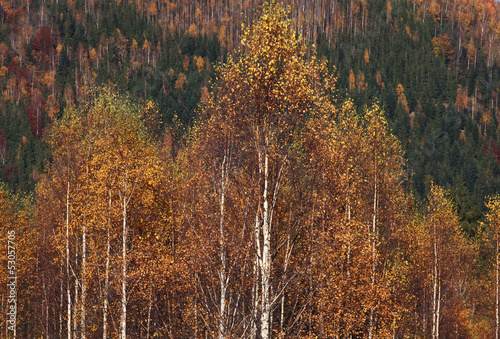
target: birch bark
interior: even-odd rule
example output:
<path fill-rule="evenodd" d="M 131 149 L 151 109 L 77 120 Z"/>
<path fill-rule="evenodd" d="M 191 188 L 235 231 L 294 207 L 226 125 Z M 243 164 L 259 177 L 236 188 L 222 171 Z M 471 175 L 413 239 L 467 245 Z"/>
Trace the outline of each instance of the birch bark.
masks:
<path fill-rule="evenodd" d="M 108 305 L 109 283 L 109 276 L 110 254 L 110 239 L 111 217 L 111 189 L 108 192 L 109 197 L 108 198 L 108 220 L 106 232 L 106 252 L 105 275 L 104 295 L 103 310 L 103 339 L 107 339 L 107 327 Z"/>
<path fill-rule="evenodd" d="M 227 158 L 224 154 L 222 165 L 221 176 L 220 215 L 220 223 L 219 227 L 220 237 L 219 241 L 220 243 L 220 253 L 221 269 L 219 274 L 220 284 L 220 304 L 219 311 L 220 309 L 219 320 L 219 339 L 226 339 L 226 296 L 228 279 L 227 275 L 226 260 L 226 254 L 224 224 L 224 213 L 225 195 L 227 187 L 227 168 L 226 166 Z"/>
<path fill-rule="evenodd" d="M 66 270 L 67 284 L 66 288 L 67 300 L 67 338 L 70 339 L 71 337 L 71 317 L 72 319 L 71 312 L 71 302 L 70 283 L 70 279 L 69 248 L 69 200 L 70 184 L 68 179 L 67 187 L 66 202 Z"/>
<path fill-rule="evenodd" d="M 128 172 L 129 171 L 125 170 L 124 176 L 122 184 L 123 192 L 124 193 L 120 192 L 120 199 L 122 210 L 122 273 L 121 296 L 121 304 L 120 327 L 120 339 L 126 339 L 126 329 L 127 307 L 127 292 L 126 288 L 127 284 L 127 253 L 126 249 L 128 228 L 127 221 L 127 208 L 130 197 L 128 193 Z"/>

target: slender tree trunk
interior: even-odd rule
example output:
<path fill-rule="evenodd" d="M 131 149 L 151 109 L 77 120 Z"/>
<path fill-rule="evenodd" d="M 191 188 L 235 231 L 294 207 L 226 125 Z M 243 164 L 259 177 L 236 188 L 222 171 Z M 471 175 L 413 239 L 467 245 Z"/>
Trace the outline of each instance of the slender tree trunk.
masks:
<path fill-rule="evenodd" d="M 66 273 L 67 283 L 66 287 L 67 301 L 67 339 L 71 339 L 71 328 L 72 330 L 71 323 L 71 304 L 70 283 L 71 279 L 70 275 L 69 254 L 69 200 L 70 184 L 68 179 L 67 187 L 66 204 Z"/>
<path fill-rule="evenodd" d="M 146 338 L 149 339 L 150 337 L 150 327 L 151 317 L 152 299 L 152 289 L 150 285 L 149 292 L 149 301 L 148 310 L 147 327 L 147 331 Z"/>
<path fill-rule="evenodd" d="M 220 258 L 221 262 L 220 281 L 220 297 L 219 330 L 219 339 L 225 339 L 226 335 L 225 319 L 226 317 L 226 303 L 227 283 L 228 281 L 226 269 L 226 255 L 224 227 L 224 213 L 225 193 L 227 188 L 226 183 L 227 172 L 226 165 L 227 158 L 224 156 L 222 164 L 221 185 L 220 208 Z"/>
<path fill-rule="evenodd" d="M 378 177 L 377 179 L 378 169 L 377 158 L 376 149 L 377 145 L 375 140 L 374 168 L 374 186 L 373 205 L 372 226 L 370 238 L 371 238 L 372 256 L 372 280 L 371 278 L 372 291 L 376 290 L 375 289 L 376 271 L 376 256 L 377 232 L 378 194 Z M 371 339 L 374 337 L 374 310 L 373 305 L 370 310 L 369 323 L 369 333 L 368 337 Z"/>
<path fill-rule="evenodd" d="M 475 88 L 475 92 L 474 97 L 472 103 L 472 119 L 474 119 L 475 109 L 476 111 L 477 95 L 478 87 L 478 83 L 476 80 Z"/>
<path fill-rule="evenodd" d="M 194 306 L 195 308 L 194 312 L 195 316 L 195 324 L 194 335 L 194 339 L 197 339 L 198 337 L 198 319 L 197 306 L 198 306 L 197 302 L 194 302 Z"/>
<path fill-rule="evenodd" d="M 285 303 L 285 294 L 283 293 L 281 300 L 280 320 L 280 335 L 283 336 L 284 334 L 283 328 L 284 326 L 284 321 Z"/>
<path fill-rule="evenodd" d="M 252 289 L 252 302 L 253 310 L 252 308 L 251 327 L 251 338 L 254 339 L 257 337 L 257 319 L 258 315 L 259 297 L 258 277 L 259 273 L 259 256 L 257 253 L 255 256 L 254 268 L 253 272 L 255 278 Z M 256 230 L 255 232 L 258 237 L 259 233 L 257 229 L 258 225 L 258 216 L 256 216 Z M 260 241 L 259 239 L 257 236 L 256 241 L 258 245 Z"/>
<path fill-rule="evenodd" d="M 104 298 L 103 311 L 103 339 L 107 339 L 107 327 L 108 305 L 109 283 L 109 276 L 110 254 L 110 238 L 111 216 L 111 190 L 108 191 L 109 196 L 108 205 L 108 220 L 106 233 L 107 233 L 106 255 L 105 272 Z"/>
<path fill-rule="evenodd" d="M 494 55 L 492 51 L 492 47 L 493 37 L 491 34 L 489 37 L 489 44 L 488 61 L 487 63 L 488 67 L 489 79 L 490 83 L 492 81 L 493 65 L 494 59 Z"/>
<path fill-rule="evenodd" d="M 45 316 L 45 338 L 48 339 L 49 337 L 49 320 L 48 322 L 49 314 L 49 309 L 47 295 L 46 290 L 45 277 L 43 277 L 42 280 L 42 286 L 44 297 L 43 301 L 42 302 L 42 312 Z M 13 337 L 15 339 L 16 337 L 16 333 L 14 330 Z"/>
<path fill-rule="evenodd" d="M 270 277 L 271 267 L 270 246 L 271 230 L 269 210 L 268 192 L 269 180 L 268 176 L 269 172 L 268 163 L 269 161 L 266 147 L 264 159 L 264 181 L 263 204 L 263 221 L 262 225 L 263 241 L 262 258 L 261 262 L 262 282 L 262 294 L 261 307 L 262 311 L 261 316 L 261 335 L 262 339 L 268 339 L 270 334 L 270 326 L 269 322 L 271 305 L 270 304 Z"/>
<path fill-rule="evenodd" d="M 434 268 L 433 291 L 433 304 L 432 315 L 433 319 L 432 332 L 432 338 L 434 339 L 438 338 L 438 288 L 439 290 L 438 283 L 438 258 L 437 249 L 436 230 L 434 225 L 434 237 L 433 241 L 434 251 Z"/>
<path fill-rule="evenodd" d="M 283 290 L 281 299 L 280 326 L 280 333 L 283 337 L 284 333 L 283 331 L 284 327 L 284 322 L 285 302 L 285 294 Z M 290 247 L 290 233 L 288 233 L 287 238 L 286 250 L 285 255 L 285 263 L 284 268 L 283 277 L 286 278 L 285 275 L 286 275 L 289 261 L 291 252 Z"/>
<path fill-rule="evenodd" d="M 425 287 L 423 293 L 423 298 L 424 302 L 422 304 L 422 326 L 424 333 L 427 333 L 428 316 L 427 297 L 427 290 Z"/>
<path fill-rule="evenodd" d="M 438 297 L 437 301 L 436 320 L 436 339 L 440 338 L 439 337 L 439 326 L 440 318 L 441 300 L 441 284 L 440 273 L 438 273 Z"/>
<path fill-rule="evenodd" d="M 82 229 L 82 261 L 81 284 L 81 317 L 80 321 L 81 331 L 81 339 L 86 339 L 86 263 L 87 265 L 86 258 L 87 260 L 86 251 L 86 237 L 87 235 L 86 230 L 86 226 L 87 218 L 83 218 Z M 86 174 L 88 180 L 89 168 L 87 164 L 86 169 Z M 90 155 L 90 146 L 88 149 L 88 158 Z M 88 199 L 88 191 L 86 195 Z"/>
<path fill-rule="evenodd" d="M 127 232 L 127 202 L 128 195 L 127 188 L 127 173 L 125 173 L 125 177 L 123 181 L 123 196 L 121 197 L 122 203 L 122 216 L 123 220 L 122 235 L 122 283 L 121 290 L 122 294 L 121 303 L 120 330 L 120 339 L 126 339 L 126 334 L 127 298 L 126 292 L 127 274 L 127 259 L 126 254 Z"/>
<path fill-rule="evenodd" d="M 77 333 L 78 323 L 77 319 L 78 309 L 79 291 L 78 287 L 79 283 L 78 277 L 76 275 L 76 271 L 75 274 L 75 284 L 74 301 L 75 301 L 73 305 L 73 337 L 77 339 Z M 76 249 L 75 262 L 75 267 L 79 266 L 78 265 L 78 253 Z"/>
<path fill-rule="evenodd" d="M 85 339 L 86 335 L 85 329 L 86 321 L 86 311 L 85 307 L 86 297 L 86 244 L 86 232 L 85 219 L 82 228 L 82 265 L 81 288 L 81 339 Z"/>
<path fill-rule="evenodd" d="M 255 251 L 255 258 L 253 272 L 254 281 L 252 289 L 252 306 L 253 306 L 251 322 L 252 322 L 251 329 L 251 338 L 253 339 L 257 338 L 258 328 L 258 318 L 260 314 L 259 311 L 261 312 L 261 300 L 259 284 L 259 278 L 262 273 L 261 266 L 262 268 L 261 240 L 260 211 L 260 207 L 256 212 L 255 219 L 254 231 Z M 259 173 L 261 169 L 261 156 L 260 151 L 258 155 L 259 159 Z"/>

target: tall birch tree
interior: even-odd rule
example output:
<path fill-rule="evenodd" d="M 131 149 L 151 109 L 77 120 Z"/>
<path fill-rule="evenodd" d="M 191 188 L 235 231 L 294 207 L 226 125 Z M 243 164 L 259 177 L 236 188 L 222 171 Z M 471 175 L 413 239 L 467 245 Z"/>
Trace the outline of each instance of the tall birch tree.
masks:
<path fill-rule="evenodd" d="M 68 108 L 62 120 L 52 127 L 48 139 L 54 153 L 54 162 L 49 165 L 49 182 L 42 185 L 55 192 L 40 191 L 40 196 L 59 195 L 60 210 L 64 220 L 60 220 L 56 240 L 61 243 L 61 255 L 65 254 L 67 319 L 66 329 L 69 336 L 95 336 L 98 329 L 102 331 L 103 339 L 112 335 L 127 337 L 127 324 L 133 324 L 131 333 L 137 332 L 139 319 L 127 321 L 127 305 L 132 299 L 135 307 L 141 300 L 130 295 L 126 283 L 131 279 L 136 284 L 137 263 L 130 269 L 129 251 L 136 248 L 130 244 L 136 242 L 139 232 L 144 238 L 155 232 L 156 226 L 163 225 L 162 210 L 157 208 L 155 195 L 161 182 L 161 169 L 156 151 L 141 120 L 141 116 L 147 108 L 142 108 L 109 89 L 102 88 L 95 92 L 95 98 L 82 110 Z M 108 323 L 110 318 L 120 319 L 118 333 L 112 333 Z M 101 326 L 89 326 L 86 319 L 95 318 L 99 312 L 102 318 Z M 113 265 L 120 266 L 120 278 L 110 282 Z M 110 303 L 110 295 L 120 295 L 119 307 Z M 40 215 L 44 216 L 48 211 L 40 210 Z M 138 246 L 137 252 L 147 250 Z M 141 256 L 134 252 L 133 257 Z M 130 227 L 134 230 L 130 236 Z M 69 288 L 73 284 L 74 292 Z M 96 253 L 106 254 L 101 256 Z M 98 298 L 97 291 L 101 294 Z"/>
<path fill-rule="evenodd" d="M 200 202 L 190 204 L 190 228 L 196 224 L 211 230 L 197 233 L 197 238 L 213 245 L 213 257 L 217 258 L 217 305 L 214 309 L 218 315 L 217 336 L 222 339 L 233 333 L 249 333 L 251 337 L 270 338 L 273 332 L 273 322 L 281 317 L 272 317 L 279 303 L 284 305 L 286 292 L 303 258 L 298 260 L 294 269 L 289 266 L 295 243 L 289 240 L 298 237 L 305 225 L 304 213 L 306 204 L 300 200 L 300 192 L 309 190 L 294 173 L 303 156 L 301 132 L 307 119 L 330 101 L 334 80 L 328 73 L 326 63 L 307 57 L 307 48 L 296 35 L 286 10 L 276 4 L 264 5 L 260 19 L 244 31 L 239 49 L 219 70 L 211 98 L 202 108 L 201 119 L 192 131 L 189 146 L 195 156 L 188 157 L 187 166 L 197 163 L 201 171 L 197 176 L 206 176 L 208 183 L 206 197 L 212 197 L 212 215 L 218 215 L 207 222 L 200 222 L 203 217 L 196 209 Z M 292 325 L 297 320 L 282 318 L 280 328 L 288 319 Z M 201 199 L 202 180 L 196 189 Z M 228 287 L 242 284 L 240 291 Z M 238 329 L 232 325 L 235 321 L 242 324 Z M 210 234 L 214 237 L 210 242 L 204 234 Z M 283 191 L 293 193 L 286 198 Z"/>

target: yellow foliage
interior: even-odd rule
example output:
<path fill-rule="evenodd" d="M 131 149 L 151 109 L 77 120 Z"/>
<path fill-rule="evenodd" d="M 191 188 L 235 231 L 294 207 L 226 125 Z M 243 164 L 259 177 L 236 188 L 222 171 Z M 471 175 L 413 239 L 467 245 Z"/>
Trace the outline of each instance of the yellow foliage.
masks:
<path fill-rule="evenodd" d="M 183 72 L 179 73 L 178 77 L 175 83 L 175 88 L 177 89 L 181 89 L 181 91 L 186 83 L 187 86 L 187 78 Z"/>
<path fill-rule="evenodd" d="M 58 116 L 60 109 L 59 103 L 54 96 L 54 95 L 51 94 L 47 99 L 46 106 L 46 110 L 49 117 L 51 121 L 54 121 Z"/>
<path fill-rule="evenodd" d="M 142 48 L 143 50 L 143 51 L 147 53 L 151 48 L 151 44 L 146 38 L 145 40 Z"/>
<path fill-rule="evenodd" d="M 42 80 L 41 79 L 41 83 L 47 87 L 48 89 L 52 89 L 55 83 L 55 77 L 53 72 L 45 72 L 45 73 Z"/>
<path fill-rule="evenodd" d="M 396 88 L 396 95 L 399 97 L 403 92 L 404 94 L 404 89 L 402 85 L 400 84 L 398 84 Z"/>
<path fill-rule="evenodd" d="M 194 23 L 190 25 L 188 31 L 188 35 L 189 35 L 196 38 L 197 36 L 197 29 L 195 24 Z"/>
<path fill-rule="evenodd" d="M 375 76 L 377 85 L 383 90 L 385 90 L 385 84 L 382 80 L 382 77 L 380 71 L 377 70 Z"/>
<path fill-rule="evenodd" d="M 148 16 L 152 17 L 156 17 L 158 13 L 158 9 L 155 1 L 151 1 L 148 6 L 147 11 Z"/>
<path fill-rule="evenodd" d="M 388 0 L 386 4 L 386 10 L 388 14 L 390 14 L 392 10 L 392 6 L 389 0 Z"/>
<path fill-rule="evenodd" d="M 407 34 L 411 39 L 412 36 L 411 31 L 408 25 L 405 25 L 405 30 Z"/>
<path fill-rule="evenodd" d="M 398 97 L 398 104 L 401 105 L 401 106 L 406 114 L 409 114 L 410 112 L 410 111 L 406 97 L 404 93 L 401 93 Z"/>
<path fill-rule="evenodd" d="M 350 69 L 349 74 L 349 88 L 350 92 L 353 92 L 356 87 L 356 79 L 354 73 L 352 69 Z"/>
<path fill-rule="evenodd" d="M 201 89 L 201 92 L 200 103 L 205 104 L 208 102 L 209 98 L 209 92 L 207 87 L 205 86 L 204 85 Z"/>
<path fill-rule="evenodd" d="M 8 68 L 7 67 L 2 65 L 0 68 L 0 77 L 4 77 L 8 72 Z"/>
<path fill-rule="evenodd" d="M 356 87 L 359 92 L 362 92 L 366 90 L 368 85 L 367 84 L 365 81 L 365 79 L 364 74 L 360 71 L 358 71 L 358 73 L 356 77 Z"/>
<path fill-rule="evenodd" d="M 221 25 L 219 30 L 219 34 L 218 35 L 219 41 L 222 47 L 225 48 L 226 46 L 226 27 L 225 25 Z"/>
<path fill-rule="evenodd" d="M 445 61 L 451 61 L 453 52 L 451 45 L 451 37 L 446 34 L 440 34 L 432 39 L 432 41 L 434 48 L 434 52 L 436 56 L 437 57 L 438 57 L 442 54 L 443 58 L 444 56 Z"/>
<path fill-rule="evenodd" d="M 190 63 L 190 60 L 188 55 L 185 55 L 185 56 L 182 63 L 183 69 L 186 71 L 188 71 Z"/>
<path fill-rule="evenodd" d="M 466 110 L 468 107 L 469 99 L 467 94 L 467 89 L 463 89 L 461 85 L 458 85 L 457 92 L 457 96 L 455 101 L 455 105 L 458 110 L 461 111 Z"/>
<path fill-rule="evenodd" d="M 197 58 L 195 62 L 196 66 L 198 70 L 198 72 L 200 72 L 204 69 L 205 63 L 204 59 L 201 56 Z"/>
<path fill-rule="evenodd" d="M 96 62 L 97 58 L 97 53 L 95 49 L 96 48 L 91 48 L 89 52 L 90 59 L 94 62 Z"/>

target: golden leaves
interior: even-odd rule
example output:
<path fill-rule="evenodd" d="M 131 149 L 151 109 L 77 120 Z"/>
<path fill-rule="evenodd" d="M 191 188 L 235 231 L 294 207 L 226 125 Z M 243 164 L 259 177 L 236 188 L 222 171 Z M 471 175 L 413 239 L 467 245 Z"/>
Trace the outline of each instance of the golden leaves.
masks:
<path fill-rule="evenodd" d="M 431 39 L 434 46 L 434 52 L 436 57 L 439 57 L 441 55 L 444 57 L 445 61 L 451 61 L 452 59 L 453 50 L 451 46 L 451 37 L 446 34 L 441 34 Z"/>
<path fill-rule="evenodd" d="M 0 68 L 0 77 L 3 77 L 7 75 L 8 73 L 8 68 L 6 66 L 2 65 Z"/>
<path fill-rule="evenodd" d="M 392 227 L 386 220 L 399 224 L 403 222 L 406 205 L 401 185 L 403 160 L 401 148 L 395 137 L 390 134 L 387 123 L 379 106 L 375 104 L 358 114 L 352 100 L 345 100 L 336 111 L 316 116 L 309 121 L 307 126 L 306 143 L 312 174 L 317 181 L 315 188 L 317 194 L 309 204 L 320 212 L 316 217 L 321 227 L 317 248 L 318 263 L 315 267 L 319 286 L 317 304 L 322 313 L 321 330 L 324 335 L 333 337 L 355 335 L 366 336 L 368 328 L 362 324 L 368 319 L 358 315 L 369 314 L 375 307 L 378 319 L 377 333 L 384 338 L 389 331 L 394 320 L 398 318 L 402 308 L 393 299 L 402 283 L 401 268 L 396 268 L 397 259 L 386 253 L 379 252 L 379 245 L 391 237 Z M 384 260 L 387 264 L 384 275 L 379 268 L 380 260 Z M 378 226 L 378 230 L 372 230 L 374 212 Z"/>
<path fill-rule="evenodd" d="M 178 77 L 175 83 L 175 88 L 183 90 L 185 84 L 186 86 L 187 84 L 187 78 L 185 74 L 181 72 L 182 73 L 179 73 Z"/>
<path fill-rule="evenodd" d="M 410 111 L 406 97 L 404 93 L 404 89 L 402 85 L 400 84 L 399 83 L 396 89 L 396 94 L 398 98 L 398 104 L 402 107 L 404 111 L 408 114 L 410 113 Z"/>
<path fill-rule="evenodd" d="M 400 84 L 398 84 L 396 90 L 396 94 L 398 97 L 402 94 L 404 93 L 404 89 L 402 85 Z"/>
<path fill-rule="evenodd" d="M 201 57 L 194 56 L 193 61 L 197 68 L 199 73 L 201 73 L 203 70 L 205 65 L 205 61 L 204 61 L 203 57 L 199 56 Z"/>
<path fill-rule="evenodd" d="M 375 76 L 377 85 L 383 90 L 385 90 L 385 84 L 382 80 L 382 76 L 379 70 L 377 70 Z"/>
<path fill-rule="evenodd" d="M 54 121 L 58 116 L 60 110 L 59 103 L 55 98 L 54 95 L 50 94 L 48 98 L 46 104 L 46 110 L 49 117 L 51 121 Z"/>

